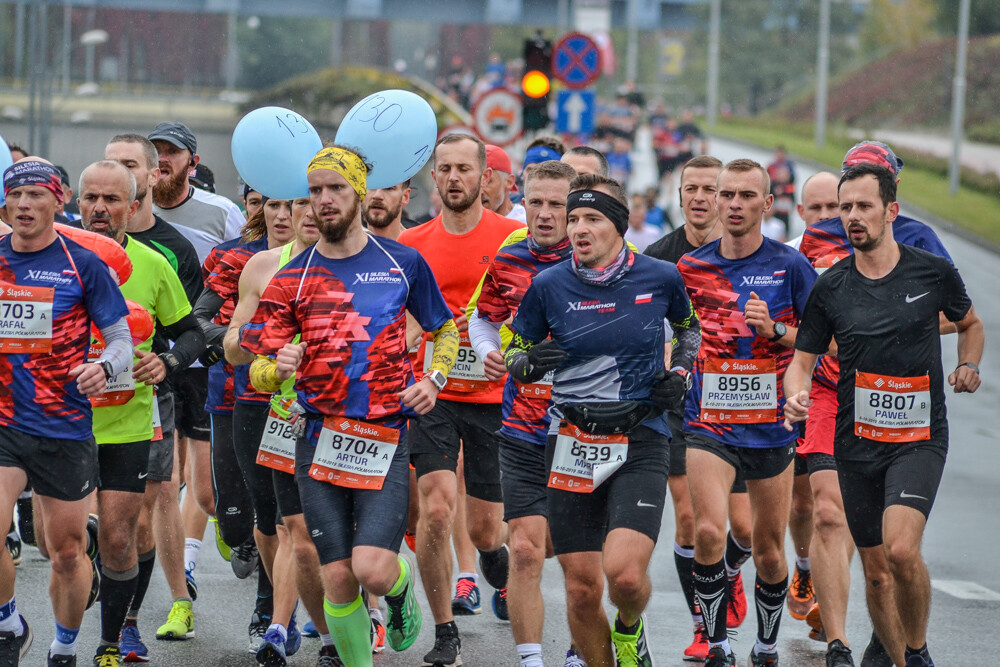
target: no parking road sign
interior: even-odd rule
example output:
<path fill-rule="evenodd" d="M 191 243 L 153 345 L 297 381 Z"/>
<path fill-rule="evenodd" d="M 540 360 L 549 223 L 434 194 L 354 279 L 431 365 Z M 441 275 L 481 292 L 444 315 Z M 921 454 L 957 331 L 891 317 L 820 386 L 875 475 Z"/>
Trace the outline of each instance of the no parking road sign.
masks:
<path fill-rule="evenodd" d="M 559 80 L 571 88 L 582 88 L 592 84 L 601 74 L 601 58 L 600 51 L 595 41 L 587 35 L 577 32 L 573 32 L 565 35 L 558 41 L 553 51 L 553 75 Z"/>

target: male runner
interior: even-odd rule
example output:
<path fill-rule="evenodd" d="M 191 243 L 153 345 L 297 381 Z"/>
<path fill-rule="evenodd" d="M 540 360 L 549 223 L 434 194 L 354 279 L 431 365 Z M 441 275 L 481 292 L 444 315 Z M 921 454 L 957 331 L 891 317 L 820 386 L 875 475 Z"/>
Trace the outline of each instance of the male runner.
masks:
<path fill-rule="evenodd" d="M 119 638 L 127 613 L 138 588 L 140 570 L 137 558 L 138 521 L 148 474 L 151 441 L 155 438 L 153 423 L 154 385 L 163 381 L 168 375 L 189 365 L 204 349 L 204 335 L 191 313 L 191 306 L 176 273 L 159 253 L 127 236 L 125 227 L 138 208 L 134 175 L 117 161 L 103 160 L 89 166 L 80 174 L 79 201 L 83 228 L 109 237 L 123 245 L 133 265 L 132 275 L 121 288 L 123 296 L 141 305 L 176 343 L 173 349 L 158 355 L 152 351 L 152 337 L 136 345 L 134 369 L 110 380 L 107 391 L 93 400 L 93 429 L 99 452 L 98 514 L 102 518 L 99 534 L 102 573 L 101 616 L 101 643 L 93 662 L 100 667 L 114 667 L 120 663 Z M 149 567 L 142 585 L 148 587 Z"/>
<path fill-rule="evenodd" d="M 723 166 L 722 162 L 711 156 L 703 155 L 691 158 L 681 169 L 678 192 L 685 219 L 684 224 L 647 248 L 644 254 L 677 264 L 682 256 L 722 237 L 722 230 L 715 199 L 718 176 Z M 703 618 L 695 596 L 693 575 L 694 561 L 694 519 L 686 472 L 686 441 L 683 429 L 683 403 L 672 407 L 667 413 L 671 430 L 669 488 L 673 503 L 675 524 L 674 553 L 675 566 L 694 626 L 693 642 L 684 650 L 685 659 L 704 660 L 709 648 Z M 743 473 L 738 470 L 729 499 L 729 518 L 731 529 L 727 537 L 725 559 L 729 590 L 727 610 L 727 628 L 732 629 L 741 625 L 747 613 L 747 603 L 740 569 L 750 555 L 750 510 Z"/>
<path fill-rule="evenodd" d="M 700 330 L 676 266 L 637 254 L 623 241 L 628 219 L 627 196 L 618 181 L 586 174 L 573 179 L 567 203 L 568 235 L 573 247 L 572 259 L 536 275 L 521 302 L 512 326 L 515 335 L 504 357 L 512 379 L 523 384 L 536 383 L 553 369 L 553 417 L 546 447 L 547 501 L 553 547 L 565 574 L 569 625 L 573 641 L 589 667 L 651 667 L 653 661 L 642 614 L 652 593 L 647 570 L 660 526 L 667 486 L 669 429 L 663 411 L 683 397 L 687 375 L 697 353 Z M 607 577 L 609 597 L 618 610 L 612 629 L 603 610 L 601 578 Z M 669 322 L 676 336 L 669 367 L 665 366 L 665 320 Z"/>
<path fill-rule="evenodd" d="M 369 231 L 376 236 L 397 240 L 404 228 L 402 222 L 402 212 L 404 208 L 410 202 L 410 180 L 401 183 L 388 188 L 368 189 L 362 205 L 362 217 Z"/>
<path fill-rule="evenodd" d="M 606 157 L 598 150 L 589 146 L 575 146 L 566 151 L 561 157 L 560 161 L 572 167 L 578 175 L 585 174 L 593 174 L 608 177 L 611 170 Z"/>
<path fill-rule="evenodd" d="M 734 160 L 719 173 L 716 197 L 723 237 L 684 256 L 678 265 L 703 327 L 703 340 L 685 410 L 688 478 L 695 524 L 694 582 L 710 645 L 705 664 L 710 667 L 736 665 L 719 611 L 725 606 L 727 595 L 725 552 L 726 503 L 738 469 L 746 476 L 752 519 L 753 556 L 756 568 L 757 641 L 750 655 L 750 665 L 777 665 L 777 636 L 789 578 L 783 548 L 790 506 L 795 439 L 778 422 L 784 398 L 779 381 L 790 358 L 797 322 L 816 274 L 798 251 L 762 236 L 760 225 L 772 202 L 766 171 L 752 160 Z"/>
<path fill-rule="evenodd" d="M 295 387 L 302 414 L 297 421 L 296 478 L 306 523 L 319 554 L 324 593 L 324 614 L 341 659 L 349 667 L 372 666 L 371 620 L 362 600 L 360 587 L 385 598 L 389 608 L 388 643 L 396 650 L 404 650 L 415 641 L 422 624 L 412 578 L 412 565 L 398 554 L 406 524 L 409 476 L 405 418 L 430 411 L 456 355 L 458 334 L 428 266 L 417 253 L 387 239 L 378 240 L 363 231 L 360 214 L 367 170 L 364 160 L 354 152 L 335 146 L 322 149 L 308 165 L 310 197 L 322 239 L 281 268 L 261 296 L 260 306 L 242 336 L 242 346 L 257 355 L 277 355 L 255 361 L 251 369 L 257 387 L 272 391 L 298 371 Z M 407 355 L 404 318 L 407 309 L 424 329 L 434 333 L 435 350 L 430 372 L 415 384 Z"/>
<path fill-rule="evenodd" d="M 509 156 L 503 148 L 488 143 L 486 147 L 487 157 L 487 166 L 491 171 L 491 176 L 485 181 L 481 190 L 482 206 L 502 216 L 511 218 L 524 223 L 526 219 L 525 207 L 521 203 L 515 204 L 511 203 L 510 195 L 518 191 Z"/>
<path fill-rule="evenodd" d="M 511 626 L 522 667 L 541 667 L 544 608 L 540 585 L 548 541 L 548 514 L 546 498 L 545 447 L 550 419 L 547 412 L 550 405 L 551 378 L 532 384 L 521 384 L 508 377 L 505 387 L 500 438 L 500 464 L 504 503 L 504 518 L 509 528 L 511 556 L 507 603 L 510 610 Z M 528 228 L 525 233 L 514 231 L 489 265 L 470 323 L 470 339 L 478 357 L 483 358 L 486 377 L 492 381 L 503 380 L 507 373 L 503 357 L 500 329 L 516 312 L 522 297 L 536 275 L 568 259 L 572 250 L 566 231 L 566 201 L 575 172 L 569 165 L 552 161 L 531 166 L 526 172 L 524 186 Z"/>
<path fill-rule="evenodd" d="M 132 343 L 125 317 L 129 311 L 105 264 L 96 255 L 54 231 L 54 216 L 62 190 L 58 171 L 38 158 L 27 158 L 4 170 L 4 216 L 14 229 L 0 239 L 0 364 L 5 381 L 0 387 L 0 525 L 9 525 L 18 495 L 30 481 L 38 502 L 40 539 L 44 538 L 52 564 L 50 594 L 56 625 L 56 637 L 50 649 L 49 664 L 75 664 L 77 638 L 91 587 L 92 565 L 84 552 L 90 497 L 98 482 L 98 451 L 92 435 L 92 412 L 88 397 L 104 393 L 108 379 L 124 371 L 132 360 Z M 32 644 L 32 632 L 17 610 L 14 595 L 15 569 L 8 550 L 1 549 L 0 564 L 0 665 L 17 665 Z M 96 360 L 87 362 L 92 322 L 100 330 L 107 347 Z"/>
<path fill-rule="evenodd" d="M 939 312 L 957 325 L 959 366 L 947 377 L 955 392 L 974 392 L 980 385 L 978 366 L 984 347 L 984 329 L 956 269 L 946 259 L 895 242 L 892 225 L 898 214 L 895 173 L 886 167 L 863 163 L 848 167 L 839 183 L 840 214 L 855 254 L 826 271 L 809 297 L 788 378 L 787 427 L 809 416 L 811 375 L 818 357 L 833 339 L 837 344 L 840 369 L 834 452 L 847 521 L 869 578 L 873 570 L 891 575 L 881 581 L 892 595 L 869 597 L 870 611 L 879 635 L 896 664 L 917 667 L 933 665 L 925 643 L 930 600 L 930 580 L 920 553 L 921 539 L 943 472 L 948 443 L 941 359 Z"/>
<path fill-rule="evenodd" d="M 460 663 L 460 640 L 452 609 L 451 588 L 451 536 L 457 493 L 457 464 L 460 447 L 465 450 L 464 465 L 467 499 L 467 529 L 480 555 L 480 565 L 487 582 L 494 587 L 494 610 L 507 603 L 501 592 L 506 587 L 508 554 L 505 539 L 496 431 L 501 427 L 502 384 L 488 382 L 482 365 L 463 331 L 459 361 L 433 409 L 410 425 L 409 443 L 417 476 L 420 501 L 416 552 L 421 576 L 435 623 L 435 646 L 425 657 L 425 665 L 448 667 Z M 483 142 L 469 135 L 453 134 L 439 139 L 433 154 L 432 174 L 444 206 L 440 216 L 420 226 L 404 231 L 398 241 L 419 251 L 430 266 L 461 331 L 466 328 L 465 308 L 496 250 L 510 233 L 524 225 L 483 208 L 480 189 L 490 174 Z M 427 350 L 425 346 L 417 360 L 426 367 Z"/>

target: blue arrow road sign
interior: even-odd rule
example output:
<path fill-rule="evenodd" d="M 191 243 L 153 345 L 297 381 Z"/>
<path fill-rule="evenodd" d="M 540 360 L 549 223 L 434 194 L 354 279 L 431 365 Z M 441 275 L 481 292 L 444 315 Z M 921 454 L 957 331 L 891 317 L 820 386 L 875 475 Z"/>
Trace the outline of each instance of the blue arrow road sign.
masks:
<path fill-rule="evenodd" d="M 595 124 L 596 95 L 593 91 L 563 90 L 558 93 L 557 101 L 558 111 L 556 127 L 558 133 L 587 134 L 593 132 Z"/>

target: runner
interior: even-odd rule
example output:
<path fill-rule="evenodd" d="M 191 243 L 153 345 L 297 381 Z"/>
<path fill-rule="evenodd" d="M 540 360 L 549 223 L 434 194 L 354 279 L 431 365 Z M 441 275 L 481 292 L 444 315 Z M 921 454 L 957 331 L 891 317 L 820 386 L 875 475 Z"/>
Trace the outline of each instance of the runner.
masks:
<path fill-rule="evenodd" d="M 759 226 L 772 201 L 766 171 L 751 159 L 729 162 L 719 174 L 716 199 L 723 230 L 722 237 L 684 256 L 678 265 L 703 327 L 703 340 L 685 410 L 688 478 L 695 524 L 694 582 L 710 645 L 705 664 L 710 667 L 736 665 L 719 612 L 727 600 L 725 553 L 726 502 L 738 469 L 746 476 L 752 519 L 753 558 L 756 566 L 757 641 L 750 655 L 750 665 L 777 665 L 776 642 L 789 579 L 783 548 L 790 506 L 795 439 L 778 422 L 784 400 L 780 380 L 791 357 L 796 325 L 816 273 L 795 249 L 763 237 Z"/>
<path fill-rule="evenodd" d="M 520 384 L 508 377 L 505 385 L 500 440 L 500 464 L 504 503 L 504 520 L 508 523 L 512 563 L 508 583 L 508 601 L 512 630 L 522 667 L 541 667 L 544 608 L 540 583 L 548 542 L 548 512 L 546 500 L 545 447 L 550 420 L 549 415 L 551 378 L 536 384 Z M 487 269 L 481 291 L 469 306 L 475 310 L 470 318 L 469 335 L 477 356 L 483 359 L 486 377 L 492 381 L 502 380 L 507 374 L 501 345 L 501 326 L 515 315 L 524 292 L 537 274 L 567 260 L 572 251 L 566 232 L 566 201 L 575 171 L 568 165 L 553 161 L 533 165 L 526 171 L 524 187 L 528 229 L 512 232 Z M 579 659 L 571 648 L 566 662 Z"/>
<path fill-rule="evenodd" d="M 583 174 L 595 174 L 608 178 L 610 171 L 610 167 L 604 154 L 590 146 L 581 145 L 570 148 L 559 160 L 572 167 L 578 175 Z"/>
<path fill-rule="evenodd" d="M 897 213 L 895 173 L 886 167 L 863 163 L 848 167 L 840 181 L 840 213 L 855 253 L 825 272 L 808 300 L 788 377 L 787 428 L 809 416 L 811 375 L 818 357 L 833 339 L 837 345 L 840 368 L 834 453 L 847 520 L 868 578 L 877 580 L 887 594 L 869 596 L 870 614 L 895 664 L 916 667 L 933 665 L 926 644 L 931 582 L 920 554 L 920 541 L 940 482 L 948 446 L 940 339 L 940 312 L 958 327 L 958 366 L 947 378 L 955 392 L 974 392 L 980 385 L 978 366 L 984 346 L 983 325 L 973 307 L 957 270 L 945 259 L 895 242 L 893 228 Z"/>
<path fill-rule="evenodd" d="M 365 194 L 366 165 L 360 155 L 337 146 L 321 149 L 308 166 L 310 198 L 322 239 L 281 268 L 262 294 L 259 308 L 241 336 L 244 349 L 259 355 L 277 354 L 277 360 L 257 359 L 251 369 L 258 389 L 273 391 L 300 369 L 295 386 L 301 417 L 297 420 L 296 475 L 305 521 L 318 551 L 324 592 L 324 615 L 341 659 L 347 667 L 372 666 L 371 622 L 358 585 L 376 595 L 385 595 L 389 609 L 388 642 L 397 652 L 406 649 L 416 640 L 422 622 L 412 577 L 412 564 L 398 553 L 405 528 L 408 496 L 408 450 L 404 436 L 407 417 L 430 411 L 457 353 L 457 332 L 427 264 L 415 252 L 389 240 L 377 240 L 364 232 L 359 209 Z M 414 384 L 405 344 L 405 310 L 410 311 L 424 329 L 434 332 L 435 351 L 431 372 Z"/>
<path fill-rule="evenodd" d="M 684 224 L 647 248 L 644 254 L 677 264 L 682 256 L 722 237 L 722 230 L 715 199 L 718 175 L 724 165 L 716 158 L 706 155 L 693 157 L 682 167 L 678 189 L 685 220 Z M 693 575 L 694 561 L 694 519 L 686 471 L 686 438 L 683 428 L 683 404 L 672 406 L 667 414 L 671 431 L 669 488 L 673 502 L 675 526 L 674 551 L 675 566 L 694 626 L 693 642 L 684 650 L 685 659 L 703 660 L 710 649 L 702 615 L 695 596 Z M 727 610 L 727 628 L 734 629 L 742 624 L 748 610 L 740 568 L 750 556 L 750 510 L 745 480 L 741 471 L 737 471 L 729 499 L 729 519 L 731 528 L 727 538 L 725 558 L 729 590 Z"/>
<path fill-rule="evenodd" d="M 78 635 L 91 587 L 92 565 L 86 555 L 88 510 L 98 479 L 98 450 L 92 434 L 92 412 L 88 397 L 103 394 L 109 378 L 124 372 L 132 360 L 132 344 L 126 320 L 127 307 L 105 264 L 94 254 L 54 230 L 54 216 L 62 190 L 58 171 L 38 158 L 26 158 L 3 171 L 4 217 L 15 225 L 12 232 L 0 238 L 0 304 L 3 312 L 0 360 L 5 381 L 0 389 L 0 525 L 9 525 L 17 497 L 29 482 L 36 495 L 39 538 L 47 544 L 52 562 L 50 596 L 56 623 L 55 638 L 50 648 L 49 665 L 74 665 Z M 0 560 L 0 664 L 17 665 L 32 645 L 32 631 L 17 610 L 14 594 L 15 570 L 8 550 L 1 549 Z M 87 361 L 92 323 L 99 329 L 107 345 L 96 361 Z"/>
<path fill-rule="evenodd" d="M 163 326 L 167 337 L 177 342 L 172 349 L 158 355 L 152 351 L 152 336 L 137 344 L 133 371 L 111 378 L 107 391 L 93 400 L 93 430 L 98 446 L 100 471 L 98 487 L 99 543 L 102 571 L 101 614 L 101 643 L 93 662 L 100 667 L 114 667 L 121 663 L 119 640 L 125 618 L 139 586 L 140 572 L 137 549 L 138 520 L 143 503 L 136 495 L 145 493 L 152 441 L 157 438 L 154 427 L 154 385 L 191 363 L 204 349 L 204 338 L 176 272 L 160 254 L 126 235 L 127 224 L 138 208 L 134 175 L 117 161 L 103 160 L 91 165 L 80 174 L 79 199 L 83 228 L 112 238 L 126 249 L 133 266 L 133 273 L 121 288 L 123 296 L 136 303 Z M 143 594 L 149 581 L 150 567 L 143 568 Z"/>
<path fill-rule="evenodd" d="M 432 176 L 444 203 L 442 214 L 429 222 L 403 232 L 399 242 L 418 250 L 429 264 L 462 333 L 461 359 L 434 408 L 411 425 L 409 444 L 418 480 L 420 501 L 417 540 L 417 552 L 420 574 L 436 626 L 434 647 L 425 657 L 425 665 L 447 667 L 460 663 L 461 642 L 452 609 L 450 544 L 457 490 L 456 472 L 460 449 L 464 451 L 468 532 L 480 555 L 480 565 L 485 579 L 495 590 L 493 600 L 494 612 L 500 617 L 506 616 L 506 588 L 508 556 L 503 514 L 496 432 L 500 427 L 501 383 L 490 383 L 468 340 L 465 310 L 493 254 L 511 232 L 524 226 L 482 207 L 480 189 L 489 174 L 484 143 L 469 135 L 453 134 L 439 139 L 432 157 Z M 427 347 L 418 356 L 418 364 L 427 370 Z"/>
<path fill-rule="evenodd" d="M 565 575 L 569 624 L 573 641 L 589 667 L 653 665 L 643 614 L 652 592 L 647 570 L 659 531 L 666 492 L 669 458 L 666 447 L 670 433 L 663 411 L 684 396 L 686 377 L 697 351 L 700 330 L 676 266 L 634 253 L 623 241 L 628 214 L 626 193 L 615 180 L 586 174 L 573 179 L 567 204 L 568 234 L 573 247 L 573 259 L 536 275 L 520 303 L 512 328 L 515 335 L 504 357 L 512 379 L 523 384 L 537 383 L 553 369 L 553 417 L 546 448 L 548 516 L 553 545 Z M 612 630 L 604 613 L 601 580 L 607 577 L 609 597 L 618 610 Z M 677 338 L 666 373 L 664 321 L 669 321 Z M 580 335 L 602 329 L 601 335 Z"/>

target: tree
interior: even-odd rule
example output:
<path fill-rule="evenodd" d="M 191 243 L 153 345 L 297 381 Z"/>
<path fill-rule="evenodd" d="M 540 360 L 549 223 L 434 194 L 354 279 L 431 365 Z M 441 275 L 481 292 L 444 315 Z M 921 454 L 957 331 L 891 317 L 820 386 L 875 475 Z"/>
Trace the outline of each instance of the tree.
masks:
<path fill-rule="evenodd" d="M 970 23 L 969 30 L 971 36 L 986 35 L 1000 33 L 1000 0 L 973 0 L 970 7 Z M 940 31 L 952 35 L 956 33 L 959 15 L 959 2 L 955 0 L 935 0 Z"/>
<path fill-rule="evenodd" d="M 935 31 L 937 10 L 933 0 L 870 0 L 861 31 L 861 41 L 866 58 L 873 59 L 883 56 L 895 51 L 912 48 L 936 36 Z"/>

